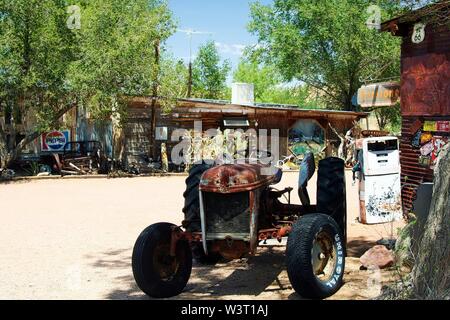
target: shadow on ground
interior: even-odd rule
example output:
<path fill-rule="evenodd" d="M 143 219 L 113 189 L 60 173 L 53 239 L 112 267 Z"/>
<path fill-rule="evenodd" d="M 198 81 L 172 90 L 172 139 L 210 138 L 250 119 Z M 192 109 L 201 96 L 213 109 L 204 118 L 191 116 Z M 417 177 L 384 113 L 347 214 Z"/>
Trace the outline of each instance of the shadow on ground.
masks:
<path fill-rule="evenodd" d="M 347 256 L 349 257 L 356 258 L 360 258 L 365 252 L 377 244 L 373 241 L 367 240 L 366 238 L 362 237 L 359 237 L 355 238 L 350 238 L 347 244 Z"/>
<path fill-rule="evenodd" d="M 292 289 L 286 276 L 279 275 L 285 270 L 284 263 L 284 250 L 270 248 L 262 249 L 257 256 L 242 259 L 228 262 L 221 262 L 213 266 L 205 266 L 194 262 L 190 280 L 183 293 L 173 299 L 219 299 L 229 296 L 236 298 L 243 296 L 247 297 L 258 296 L 264 293 L 273 293 L 280 291 Z M 90 265 L 98 270 L 98 272 L 104 274 L 111 270 L 120 271 L 121 275 L 114 278 L 113 290 L 105 295 L 104 299 L 140 299 L 145 300 L 150 299 L 136 286 L 131 269 L 131 249 L 122 249 L 102 253 Z M 85 256 L 92 261 L 93 256 Z"/>
<path fill-rule="evenodd" d="M 180 295 L 172 298 L 177 300 L 192 299 L 200 300 L 205 299 L 249 300 L 254 299 L 291 299 L 298 300 L 303 298 L 295 293 L 290 284 L 285 267 L 285 257 L 283 248 L 261 248 L 256 256 L 228 262 L 221 262 L 213 266 L 207 266 L 194 263 L 190 280 L 185 289 Z M 112 250 L 96 256 L 85 256 L 91 261 L 90 265 L 96 269 L 98 273 L 105 276 L 114 274 L 109 291 L 103 295 L 103 299 L 124 300 L 151 300 L 136 286 L 131 269 L 131 248 L 128 249 Z M 367 279 L 371 275 L 366 271 L 359 270 L 360 265 L 359 260 L 360 255 L 368 248 L 374 244 L 361 238 L 353 238 L 349 243 L 348 250 L 349 256 L 346 260 L 346 269 L 344 279 L 344 285 L 332 299 L 365 299 L 374 297 L 378 294 L 368 291 Z M 389 273 L 383 275 L 383 282 L 388 280 Z"/>

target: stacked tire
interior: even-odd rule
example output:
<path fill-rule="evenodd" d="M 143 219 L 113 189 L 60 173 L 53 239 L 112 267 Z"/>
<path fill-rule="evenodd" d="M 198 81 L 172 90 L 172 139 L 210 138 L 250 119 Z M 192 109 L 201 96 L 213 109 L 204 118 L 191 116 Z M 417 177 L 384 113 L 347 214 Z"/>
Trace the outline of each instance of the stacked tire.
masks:
<path fill-rule="evenodd" d="M 347 221 L 346 216 L 346 192 L 345 169 L 345 162 L 339 158 L 331 157 L 320 161 L 318 171 L 317 194 L 317 212 L 323 213 L 329 215 L 335 220 L 342 232 L 344 239 L 343 239 L 346 244 L 346 225 Z"/>

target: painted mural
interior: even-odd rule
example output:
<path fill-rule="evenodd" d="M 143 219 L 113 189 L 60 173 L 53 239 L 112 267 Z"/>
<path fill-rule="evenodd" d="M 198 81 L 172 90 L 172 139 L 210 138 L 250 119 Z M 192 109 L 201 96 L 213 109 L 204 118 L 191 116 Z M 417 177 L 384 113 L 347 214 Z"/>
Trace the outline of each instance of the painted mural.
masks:
<path fill-rule="evenodd" d="M 302 155 L 309 151 L 315 154 L 321 153 L 325 146 L 325 132 L 323 128 L 315 121 L 307 120 L 298 120 L 291 128 L 289 131 L 289 137 L 288 144 L 291 151 L 296 155 Z"/>

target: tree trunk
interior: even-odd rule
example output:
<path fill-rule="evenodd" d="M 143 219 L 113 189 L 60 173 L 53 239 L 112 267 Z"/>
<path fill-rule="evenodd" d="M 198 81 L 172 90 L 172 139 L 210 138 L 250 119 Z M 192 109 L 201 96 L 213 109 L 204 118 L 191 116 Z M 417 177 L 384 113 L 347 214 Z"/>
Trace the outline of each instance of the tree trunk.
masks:
<path fill-rule="evenodd" d="M 340 158 L 344 160 L 344 162 L 346 158 L 345 153 L 345 144 L 346 140 L 344 136 L 337 131 L 330 123 L 329 126 L 335 134 L 340 140 L 341 142 L 338 149 L 338 158 Z"/>
<path fill-rule="evenodd" d="M 3 136 L 0 136 L 0 169 L 6 169 L 7 167 L 10 162 L 9 154 L 8 153 L 8 149 L 6 141 Z"/>
<path fill-rule="evenodd" d="M 19 143 L 8 148 L 6 141 L 6 135 L 4 131 L 0 125 L 0 168 L 5 169 L 9 167 L 17 158 L 21 153 L 22 150 L 30 143 L 39 137 L 43 133 L 40 131 L 35 131 L 26 135 Z M 55 116 L 52 121 L 52 125 L 56 124 L 61 117 L 71 109 L 75 106 L 73 105 L 69 105 L 59 110 Z"/>
<path fill-rule="evenodd" d="M 9 167 L 12 163 L 20 154 L 24 147 L 40 136 L 41 132 L 34 132 L 29 134 L 23 139 L 15 146 L 8 147 L 3 138 L 0 138 L 0 168 L 5 169 Z"/>
<path fill-rule="evenodd" d="M 0 169 L 5 169 L 10 162 L 9 155 L 9 151 L 8 153 L 9 148 L 6 133 L 2 126 L 1 122 L 0 125 Z"/>
<path fill-rule="evenodd" d="M 187 98 L 191 98 L 192 92 L 193 79 L 192 78 L 193 74 L 192 76 L 193 69 L 192 71 L 192 62 L 189 62 L 188 71 L 189 72 L 188 77 L 188 89 Z"/>
<path fill-rule="evenodd" d="M 386 116 L 383 113 L 382 109 L 376 109 L 374 113 L 376 117 L 377 123 L 379 127 L 379 129 L 383 131 L 386 128 L 388 120 Z"/>
<path fill-rule="evenodd" d="M 439 162 L 435 170 L 433 194 L 429 216 L 427 220 L 424 233 L 419 242 L 418 250 L 415 265 L 413 269 L 412 276 L 415 297 L 422 299 L 450 299 L 450 143 L 441 152 Z"/>

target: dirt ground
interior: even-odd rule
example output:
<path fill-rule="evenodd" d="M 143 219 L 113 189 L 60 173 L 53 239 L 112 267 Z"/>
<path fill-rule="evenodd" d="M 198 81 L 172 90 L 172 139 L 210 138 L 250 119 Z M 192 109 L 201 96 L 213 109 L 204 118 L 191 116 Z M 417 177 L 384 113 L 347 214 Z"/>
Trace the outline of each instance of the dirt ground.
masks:
<path fill-rule="evenodd" d="M 135 285 L 131 269 L 131 255 L 134 242 L 141 231 L 150 224 L 163 221 L 179 224 L 182 220 L 184 177 L 148 177 L 150 178 L 46 180 L 0 184 L 0 299 L 148 299 Z M 301 299 L 291 288 L 285 269 L 283 248 L 262 248 L 255 257 L 211 266 L 194 265 L 190 282 L 182 294 L 176 299 Z M 357 187 L 351 184 L 351 173 L 347 172 L 349 246 L 344 287 L 331 299 L 371 299 L 379 293 L 378 279 L 384 285 L 396 276 L 396 271 L 361 271 L 358 257 L 381 238 L 390 236 L 391 225 L 363 226 L 356 221 L 358 214 L 358 200 Z M 286 173 L 278 188 L 296 186 L 298 173 Z M 315 177 L 309 187 L 311 199 L 315 199 Z M 298 203 L 297 195 L 293 194 L 292 201 Z M 393 228 L 395 234 L 400 223 Z"/>

